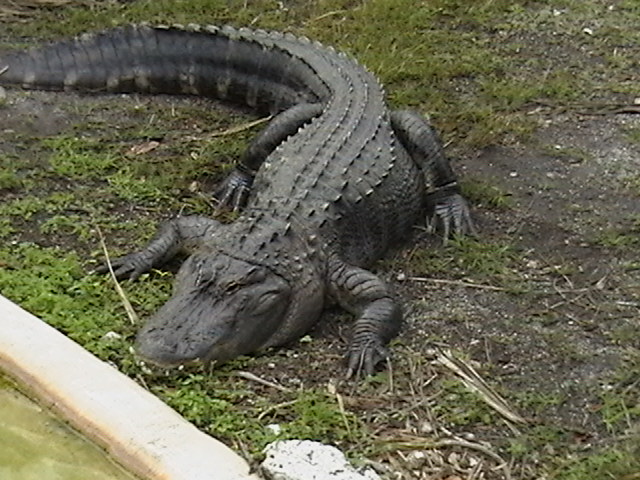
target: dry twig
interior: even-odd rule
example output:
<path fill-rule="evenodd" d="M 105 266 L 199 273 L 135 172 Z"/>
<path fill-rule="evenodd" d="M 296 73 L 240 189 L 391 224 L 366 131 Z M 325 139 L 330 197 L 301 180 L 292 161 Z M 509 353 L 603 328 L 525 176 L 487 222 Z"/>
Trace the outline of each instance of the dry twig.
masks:
<path fill-rule="evenodd" d="M 437 362 L 448 368 L 461 378 L 464 384 L 470 389 L 478 393 L 485 402 L 504 417 L 512 422 L 526 424 L 528 421 L 516 413 L 499 394 L 492 389 L 482 378 L 473 367 L 461 360 L 456 358 L 448 351 L 438 349 L 438 353 Z"/>
<path fill-rule="evenodd" d="M 270 407 L 266 409 L 258 415 L 257 420 L 260 421 L 270 413 L 284 407 L 288 407 L 296 404 L 298 400 L 292 400 L 294 401 L 289 401 L 273 405 Z"/>
<path fill-rule="evenodd" d="M 19 19 L 24 21 L 30 17 L 37 15 L 41 9 L 48 8 L 57 8 L 75 3 L 81 5 L 85 5 L 91 2 L 86 1 L 69 0 L 5 0 L 4 4 L 0 6 L 0 19 Z"/>
<path fill-rule="evenodd" d="M 440 279 L 424 277 L 408 277 L 407 279 L 412 281 L 439 284 L 443 284 L 466 287 L 480 289 L 495 291 L 508 291 L 507 288 L 484 284 L 479 284 L 468 282 L 454 280 Z"/>
<path fill-rule="evenodd" d="M 138 317 L 133 308 L 124 291 L 118 281 L 113 270 L 108 251 L 100 228 L 96 224 L 95 227 L 99 236 L 100 244 L 105 256 L 106 264 L 115 286 L 116 291 L 120 297 L 130 322 L 134 325 L 138 322 Z"/>
<path fill-rule="evenodd" d="M 267 380 L 261 378 L 249 372 L 243 371 L 236 371 L 235 375 L 244 379 L 258 383 L 268 387 L 276 389 L 280 391 L 287 392 L 291 390 L 283 386 Z"/>
<path fill-rule="evenodd" d="M 269 116 L 267 117 L 263 117 L 253 121 L 245 123 L 229 128 L 225 130 L 211 133 L 205 136 L 208 138 L 213 138 L 231 135 L 242 132 L 269 121 L 274 117 Z"/>

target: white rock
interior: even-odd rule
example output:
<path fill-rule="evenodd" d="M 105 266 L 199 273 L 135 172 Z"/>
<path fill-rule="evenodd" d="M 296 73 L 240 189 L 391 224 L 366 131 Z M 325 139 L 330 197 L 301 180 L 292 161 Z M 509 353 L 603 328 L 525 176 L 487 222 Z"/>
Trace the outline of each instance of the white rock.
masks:
<path fill-rule="evenodd" d="M 121 339 L 122 337 L 123 336 L 118 333 L 113 331 L 110 331 L 106 333 L 101 337 L 101 340 L 106 341 L 113 341 Z"/>
<path fill-rule="evenodd" d="M 270 424 L 265 427 L 265 428 L 272 433 L 279 436 L 282 431 L 282 427 L 278 424 Z"/>
<path fill-rule="evenodd" d="M 413 451 L 409 453 L 406 460 L 407 466 L 409 469 L 414 470 L 420 469 L 426 464 L 427 460 L 427 454 L 423 451 Z"/>
<path fill-rule="evenodd" d="M 367 468 L 360 471 L 356 469 L 348 462 L 343 453 L 335 447 L 309 440 L 284 440 L 271 443 L 265 449 L 266 457 L 262 464 L 263 473 L 268 480 L 380 480 L 379 476 L 372 470 Z"/>

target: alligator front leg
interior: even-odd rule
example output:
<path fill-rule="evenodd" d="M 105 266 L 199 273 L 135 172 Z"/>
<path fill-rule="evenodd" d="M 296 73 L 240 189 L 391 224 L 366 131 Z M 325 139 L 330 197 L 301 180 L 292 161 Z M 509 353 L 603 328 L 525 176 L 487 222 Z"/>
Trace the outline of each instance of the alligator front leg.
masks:
<path fill-rule="evenodd" d="M 152 268 L 163 264 L 172 258 L 180 251 L 192 251 L 202 244 L 204 239 L 219 227 L 220 223 L 215 220 L 206 217 L 193 215 L 176 218 L 163 223 L 157 233 L 147 246 L 141 250 L 112 260 L 111 264 L 116 278 L 121 279 L 126 278 L 135 279 Z M 97 273 L 106 273 L 110 268 L 105 265 L 97 269 Z"/>
<path fill-rule="evenodd" d="M 398 138 L 425 176 L 425 182 L 426 186 L 433 185 L 434 189 L 427 194 L 427 202 L 431 214 L 430 225 L 441 224 L 443 229 L 443 239 L 446 244 L 452 229 L 454 234 L 474 234 L 475 230 L 469 210 L 468 204 L 460 192 L 456 177 L 444 152 L 443 146 L 437 133 L 425 117 L 414 111 L 394 111 L 391 115 L 392 126 Z"/>
<path fill-rule="evenodd" d="M 221 206 L 231 208 L 235 211 L 239 210 L 246 203 L 253 180 L 258 170 L 268 155 L 290 136 L 295 134 L 303 126 L 321 113 L 323 109 L 323 105 L 315 103 L 302 103 L 294 106 L 276 115 L 264 130 L 254 138 L 240 160 L 237 166 L 222 183 L 215 193 Z"/>
<path fill-rule="evenodd" d="M 387 344 L 399 331 L 402 317 L 400 308 L 392 297 L 385 284 L 374 274 L 364 269 L 347 264 L 341 260 L 335 257 L 330 260 L 329 269 L 330 292 L 342 307 L 352 312 L 357 316 L 347 355 L 347 377 L 363 374 L 368 375 L 373 374 L 377 365 L 388 358 Z"/>

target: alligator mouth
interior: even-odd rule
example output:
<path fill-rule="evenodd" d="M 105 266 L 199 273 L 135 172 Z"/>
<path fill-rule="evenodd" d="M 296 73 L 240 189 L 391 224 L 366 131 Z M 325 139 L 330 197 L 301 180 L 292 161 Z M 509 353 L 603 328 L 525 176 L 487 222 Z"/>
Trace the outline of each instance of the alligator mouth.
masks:
<path fill-rule="evenodd" d="M 174 368 L 196 366 L 211 363 L 211 361 L 204 358 L 204 356 L 194 356 L 178 352 L 178 350 L 167 345 L 161 341 L 157 341 L 149 340 L 144 337 L 139 336 L 136 342 L 135 353 L 138 358 L 147 365 L 151 365 L 158 368 Z"/>
<path fill-rule="evenodd" d="M 189 350 L 187 346 L 191 343 L 184 338 L 174 344 L 168 344 L 163 337 L 145 334 L 144 330 L 138 334 L 134 351 L 137 358 L 146 365 L 153 368 L 166 369 L 201 367 L 214 367 L 237 355 L 231 343 L 225 348 L 221 345 L 200 345 L 197 350 Z"/>
<path fill-rule="evenodd" d="M 161 342 L 156 342 L 145 340 L 138 338 L 134 349 L 134 353 L 137 361 L 144 367 L 155 372 L 160 372 L 170 370 L 181 370 L 200 369 L 204 367 L 212 369 L 224 363 L 224 361 L 216 358 L 212 358 L 211 354 L 207 355 L 208 352 L 198 356 L 194 356 L 178 352 L 174 349 L 167 347 Z"/>
<path fill-rule="evenodd" d="M 135 360 L 137 364 L 146 375 L 160 378 L 173 376 L 178 372 L 184 372 L 201 373 L 205 371 L 209 374 L 223 363 L 216 360 L 206 361 L 199 359 L 185 361 L 168 364 L 166 363 L 159 363 L 155 360 L 146 358 L 137 354 Z"/>
<path fill-rule="evenodd" d="M 145 355 L 136 350 L 135 353 L 138 361 L 143 365 L 147 367 L 159 370 L 166 369 L 182 369 L 207 365 L 215 363 L 215 360 L 209 361 L 203 360 L 199 358 L 191 359 L 181 359 L 172 361 L 168 361 L 164 359 L 160 359 Z"/>

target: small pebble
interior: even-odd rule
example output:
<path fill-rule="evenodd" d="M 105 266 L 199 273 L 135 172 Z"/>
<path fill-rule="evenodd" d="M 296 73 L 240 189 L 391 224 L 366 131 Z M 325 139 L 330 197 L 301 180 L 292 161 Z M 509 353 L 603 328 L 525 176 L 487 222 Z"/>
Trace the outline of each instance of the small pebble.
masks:
<path fill-rule="evenodd" d="M 265 428 L 272 433 L 279 436 L 282 431 L 282 427 L 278 424 L 270 424 L 265 426 Z"/>
<path fill-rule="evenodd" d="M 104 341 L 111 341 L 118 340 L 122 338 L 122 335 L 118 334 L 118 333 L 113 331 L 109 331 L 103 335 L 101 339 Z"/>

